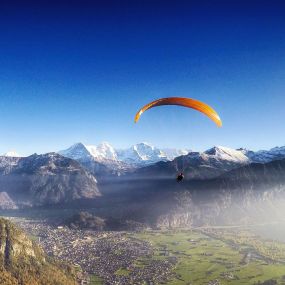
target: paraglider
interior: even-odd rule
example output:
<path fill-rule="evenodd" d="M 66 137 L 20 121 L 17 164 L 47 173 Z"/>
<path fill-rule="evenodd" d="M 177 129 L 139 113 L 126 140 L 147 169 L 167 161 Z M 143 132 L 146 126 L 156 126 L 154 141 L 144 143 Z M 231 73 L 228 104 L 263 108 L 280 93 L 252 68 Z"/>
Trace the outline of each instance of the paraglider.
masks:
<path fill-rule="evenodd" d="M 173 97 L 169 97 L 167 98 L 162 98 L 149 103 L 140 109 L 137 113 L 135 117 L 135 123 L 139 120 L 141 115 L 146 111 L 154 107 L 166 105 L 172 105 L 183 106 L 185 107 L 194 109 L 204 114 L 214 121 L 218 127 L 222 127 L 222 122 L 219 116 L 215 110 L 213 108 L 206 104 L 200 101 L 193 99 L 189 98 Z"/>
<path fill-rule="evenodd" d="M 148 110 L 154 107 L 162 106 L 167 105 L 174 105 L 181 106 L 193 109 L 198 111 L 202 113 L 215 122 L 215 123 L 218 127 L 222 127 L 222 122 L 217 112 L 210 106 L 205 103 L 202 102 L 195 99 L 190 98 L 174 97 L 170 97 L 166 98 L 162 98 L 151 102 L 142 107 L 136 114 L 135 117 L 135 123 L 137 123 L 143 113 Z M 183 172 L 179 172 L 176 178 L 177 182 L 181 182 L 184 178 L 184 176 Z"/>

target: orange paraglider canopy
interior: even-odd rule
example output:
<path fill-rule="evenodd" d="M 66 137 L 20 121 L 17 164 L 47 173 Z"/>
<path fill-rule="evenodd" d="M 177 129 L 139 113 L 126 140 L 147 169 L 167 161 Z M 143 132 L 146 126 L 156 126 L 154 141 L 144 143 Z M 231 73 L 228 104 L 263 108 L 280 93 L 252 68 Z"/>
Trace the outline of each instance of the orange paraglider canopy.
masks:
<path fill-rule="evenodd" d="M 194 99 L 188 98 L 174 97 L 170 97 L 168 98 L 162 98 L 154 101 L 146 105 L 140 109 L 137 113 L 135 117 L 135 124 L 139 119 L 140 117 L 145 111 L 154 107 L 166 105 L 175 105 L 182 106 L 194 109 L 204 114 L 214 121 L 218 127 L 222 127 L 222 122 L 218 114 L 217 113 L 213 108 L 206 104 L 200 101 Z"/>

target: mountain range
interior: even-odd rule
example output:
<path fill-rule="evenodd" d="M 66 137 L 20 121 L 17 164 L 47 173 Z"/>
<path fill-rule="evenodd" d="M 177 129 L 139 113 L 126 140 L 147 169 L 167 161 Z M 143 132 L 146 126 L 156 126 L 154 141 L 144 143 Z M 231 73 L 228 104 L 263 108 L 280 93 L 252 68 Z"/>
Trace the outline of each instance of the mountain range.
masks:
<path fill-rule="evenodd" d="M 2 156 L 9 157 L 20 157 L 20 156 L 17 152 L 12 150 L 13 151 L 9 151 L 3 154 Z"/>
<path fill-rule="evenodd" d="M 131 172 L 135 172 L 135 176 L 158 176 L 163 177 L 176 175 L 179 172 L 186 172 L 188 179 L 199 178 L 204 179 L 216 177 L 230 170 L 252 162 L 264 163 L 285 158 L 285 147 L 276 147 L 270 150 L 252 151 L 241 148 L 236 150 L 226 147 L 216 146 L 203 152 L 196 152 L 184 149 L 160 149 L 147 143 L 141 143 L 134 145 L 127 149 L 115 149 L 108 143 L 103 143 L 96 146 L 85 145 L 81 143 L 78 143 L 65 150 L 58 152 L 62 155 L 76 160 L 92 173 L 99 178 L 104 178 L 110 174 L 116 176 L 127 175 Z"/>
<path fill-rule="evenodd" d="M 6 157 L 0 157 L 0 208 L 13 208 L 27 206 L 36 206 L 61 203 L 73 201 L 79 199 L 92 199 L 100 195 L 97 185 L 96 178 L 76 161 L 62 156 L 56 153 L 50 153 L 41 155 L 35 154 L 24 158 Z"/>
<path fill-rule="evenodd" d="M 183 172 L 186 179 L 207 179 L 216 177 L 230 170 L 250 163 L 251 159 L 240 150 L 236 150 L 224 147 L 214 147 L 204 152 L 190 152 L 186 155 L 178 157 L 171 161 L 161 162 L 135 170 L 134 175 L 139 178 L 156 177 L 162 178 L 173 177 L 179 172 Z"/>
<path fill-rule="evenodd" d="M 166 161 L 171 160 L 178 156 L 187 154 L 190 150 L 182 149 L 169 148 L 165 149 L 160 149 L 148 143 L 144 142 L 136 144 L 126 149 L 115 149 L 112 145 L 107 142 L 104 142 L 96 146 L 94 145 L 86 145 L 81 143 L 77 143 L 65 150 L 59 151 L 59 153 L 67 157 L 75 159 L 82 159 L 85 157 L 90 156 L 98 162 L 103 162 L 107 163 L 111 161 L 130 165 L 136 167 L 144 166 L 155 163 L 159 161 Z"/>
<path fill-rule="evenodd" d="M 203 152 L 196 152 L 189 149 L 163 148 L 159 148 L 144 142 L 133 145 L 131 147 L 124 149 L 117 149 L 107 142 L 103 142 L 98 145 L 86 145 L 82 143 L 77 143 L 64 150 L 58 151 L 58 153 L 64 156 L 78 161 L 91 171 L 94 175 L 108 174 L 112 173 L 116 175 L 120 175 L 126 171 L 136 169 L 155 164 L 159 162 L 174 162 L 171 164 L 183 164 L 183 159 L 178 158 L 183 156 L 187 161 L 196 160 L 194 161 L 201 160 L 214 159 L 217 161 L 227 161 L 231 164 L 241 165 L 254 162 L 263 163 L 285 158 L 285 146 L 281 147 L 276 147 L 269 150 L 252 151 L 243 148 L 233 149 L 227 147 L 217 146 Z M 1 156 L 10 157 L 20 157 L 16 151 L 11 151 Z"/>
<path fill-rule="evenodd" d="M 58 153 L 66 157 L 77 160 L 80 163 L 100 180 L 108 176 L 119 176 L 135 169 L 153 164 L 160 161 L 169 161 L 180 155 L 186 154 L 190 151 L 179 149 L 160 149 L 147 143 L 140 143 L 132 146 L 126 149 L 116 149 L 106 142 L 103 142 L 97 146 L 91 145 L 85 145 L 81 143 L 77 143 L 65 150 L 59 151 Z"/>
<path fill-rule="evenodd" d="M 92 201 L 92 207 L 96 205 L 95 201 L 101 201 L 99 206 L 103 209 L 102 205 L 113 205 L 114 212 L 116 207 L 115 199 L 121 203 L 116 206 L 122 211 L 125 207 L 128 212 L 130 207 L 147 209 L 151 212 L 156 200 L 161 201 L 169 197 L 172 202 L 174 193 L 182 187 L 187 189 L 188 182 L 191 187 L 199 184 L 208 189 L 214 189 L 212 193 L 220 193 L 221 188 L 228 193 L 231 183 L 242 191 L 246 187 L 245 196 L 258 184 L 259 178 L 263 181 L 263 172 L 250 171 L 251 167 L 265 169 L 266 177 L 274 177 L 275 168 L 269 167 L 271 163 L 285 160 L 285 147 L 277 147 L 267 151 L 263 150 L 254 152 L 242 148 L 238 149 L 216 146 L 203 152 L 198 152 L 172 149 L 167 151 L 159 149 L 148 144 L 142 143 L 131 147 L 126 150 L 117 150 L 107 143 L 103 143 L 98 146 L 87 146 L 81 143 L 77 143 L 66 150 L 55 153 L 50 153 L 39 155 L 35 154 L 27 157 L 0 156 L 0 209 L 15 209 L 24 207 L 52 205 L 56 204 L 71 203 L 75 201 Z M 252 184 L 239 184 L 225 177 L 230 174 L 245 178 L 248 172 L 248 179 Z M 180 186 L 174 180 L 178 172 L 184 172 L 186 181 Z M 277 187 L 285 182 L 274 178 L 268 187 Z M 276 164 L 280 169 L 280 178 L 285 172 L 285 166 Z M 156 198 L 151 193 L 159 194 L 163 189 L 163 195 Z M 217 179 L 222 179 L 221 184 L 217 183 Z M 172 207 L 170 203 L 166 210 L 167 211 Z M 207 193 L 203 189 L 202 193 Z"/>

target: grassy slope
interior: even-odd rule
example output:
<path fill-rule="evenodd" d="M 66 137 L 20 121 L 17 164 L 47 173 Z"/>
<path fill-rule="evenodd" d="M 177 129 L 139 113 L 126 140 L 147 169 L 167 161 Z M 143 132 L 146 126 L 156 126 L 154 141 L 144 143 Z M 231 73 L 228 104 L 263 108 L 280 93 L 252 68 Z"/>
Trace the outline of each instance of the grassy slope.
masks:
<path fill-rule="evenodd" d="M 75 273 L 72 267 L 55 261 L 47 257 L 38 246 L 38 245 L 29 239 L 27 237 L 21 230 L 9 221 L 4 219 L 0 218 L 0 246 L 2 249 L 0 253 L 0 284 L 4 284 L 9 285 L 9 284 L 38 285 L 75 285 Z"/>
<path fill-rule="evenodd" d="M 90 284 L 93 285 L 99 285 L 103 284 L 103 282 L 101 278 L 95 275 L 91 275 L 90 278 Z"/>

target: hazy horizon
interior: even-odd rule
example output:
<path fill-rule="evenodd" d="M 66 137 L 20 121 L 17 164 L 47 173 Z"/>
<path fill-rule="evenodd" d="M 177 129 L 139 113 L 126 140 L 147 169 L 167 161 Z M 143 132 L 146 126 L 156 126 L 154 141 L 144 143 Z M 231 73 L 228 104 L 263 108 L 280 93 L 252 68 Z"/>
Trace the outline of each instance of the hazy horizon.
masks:
<path fill-rule="evenodd" d="M 167 146 L 159 145 L 155 145 L 152 143 L 147 141 L 135 142 L 137 143 L 127 145 L 123 147 L 118 147 L 113 144 L 109 141 L 100 141 L 96 144 L 92 143 L 87 143 L 78 141 L 62 147 L 58 149 L 50 149 L 46 151 L 36 151 L 36 150 L 30 153 L 25 153 L 20 151 L 16 149 L 9 149 L 5 151 L 0 152 L 0 155 L 4 155 L 10 152 L 14 152 L 23 157 L 31 155 L 36 153 L 37 154 L 43 154 L 51 152 L 58 152 L 67 149 L 72 146 L 78 143 L 82 143 L 86 146 L 97 146 L 102 143 L 109 143 L 113 148 L 118 150 L 121 149 L 126 149 L 132 146 L 133 145 L 141 143 L 145 143 L 160 149 L 174 149 L 189 150 L 195 152 L 203 152 L 214 147 L 226 147 L 232 149 L 236 149 L 243 148 L 252 151 L 269 150 L 276 147 L 281 147 L 285 146 L 285 142 L 284 145 L 275 145 L 271 147 L 268 148 L 252 149 L 242 146 L 234 147 L 226 145 L 212 145 L 202 149 L 198 148 L 194 149 L 186 146 L 186 147 Z"/>

